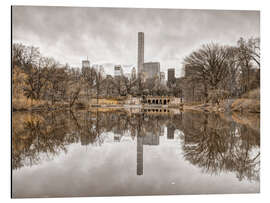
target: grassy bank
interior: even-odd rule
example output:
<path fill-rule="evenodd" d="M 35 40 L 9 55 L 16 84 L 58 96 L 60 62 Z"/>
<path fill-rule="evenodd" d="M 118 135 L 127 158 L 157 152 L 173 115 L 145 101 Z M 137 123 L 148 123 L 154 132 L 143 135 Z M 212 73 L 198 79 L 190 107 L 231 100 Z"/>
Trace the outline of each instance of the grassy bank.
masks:
<path fill-rule="evenodd" d="M 46 101 L 42 100 L 32 100 L 28 99 L 25 97 L 22 97 L 18 98 L 13 98 L 12 101 L 12 111 L 44 111 L 57 110 L 61 110 L 68 109 L 70 108 L 68 103 L 58 102 L 54 103 L 53 105 Z M 75 103 L 74 107 L 72 108 L 78 108 L 84 104 L 79 103 Z"/>
<path fill-rule="evenodd" d="M 232 118 L 234 121 L 243 125 L 246 125 L 254 130 L 259 132 L 260 130 L 260 114 L 248 113 L 246 113 L 242 114 L 244 113 L 233 112 L 232 117 Z"/>
<path fill-rule="evenodd" d="M 201 103 L 188 103 L 184 104 L 184 109 L 189 110 L 193 110 L 211 112 L 223 112 L 228 111 L 246 113 L 260 113 L 260 88 L 253 90 L 246 93 L 240 96 L 240 98 L 234 99 L 227 99 L 220 101 L 219 105 L 210 103 L 205 103 L 207 104 Z"/>
<path fill-rule="evenodd" d="M 46 102 L 45 101 L 37 100 L 39 101 L 34 100 L 26 99 L 28 98 L 21 96 L 23 97 L 17 98 L 13 98 L 12 101 L 12 107 L 13 111 L 25 111 L 33 109 L 42 108 L 44 108 L 46 106 Z"/>
<path fill-rule="evenodd" d="M 254 99 L 245 99 L 241 98 L 236 100 L 235 101 L 231 106 L 232 110 L 232 111 L 239 112 L 256 113 L 260 113 L 260 100 Z"/>
<path fill-rule="evenodd" d="M 237 99 L 232 103 L 231 107 L 232 111 L 238 112 L 255 113 L 260 113 L 260 88 L 253 90 L 247 93 L 242 95 L 241 98 Z"/>

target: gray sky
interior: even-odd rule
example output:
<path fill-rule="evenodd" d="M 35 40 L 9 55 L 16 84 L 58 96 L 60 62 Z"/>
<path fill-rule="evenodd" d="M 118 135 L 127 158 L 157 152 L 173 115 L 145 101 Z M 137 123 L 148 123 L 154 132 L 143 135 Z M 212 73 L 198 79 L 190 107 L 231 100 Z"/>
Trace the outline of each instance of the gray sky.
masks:
<path fill-rule="evenodd" d="M 152 61 L 159 61 L 161 64 L 161 70 L 167 73 L 167 68 L 175 68 L 178 77 L 181 72 L 183 58 L 198 48 L 204 43 L 215 42 L 223 44 L 235 45 L 239 38 L 259 37 L 260 33 L 260 13 L 257 11 L 234 11 L 212 10 L 192 10 L 170 9 L 98 8 L 56 7 L 41 7 L 17 6 L 13 8 L 13 41 L 35 46 L 39 47 L 42 55 L 53 57 L 61 63 L 68 63 L 72 66 L 76 66 L 81 67 L 81 60 L 86 59 L 87 55 L 92 64 L 104 64 L 106 74 L 113 74 L 113 64 L 123 64 L 126 68 L 137 64 L 137 32 L 144 32 L 145 38 L 145 62 Z"/>

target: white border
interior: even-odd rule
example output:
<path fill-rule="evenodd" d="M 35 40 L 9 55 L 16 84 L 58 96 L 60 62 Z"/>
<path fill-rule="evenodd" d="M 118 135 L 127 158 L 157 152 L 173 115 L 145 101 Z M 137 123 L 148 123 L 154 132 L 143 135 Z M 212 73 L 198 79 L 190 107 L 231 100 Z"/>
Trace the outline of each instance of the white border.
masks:
<path fill-rule="evenodd" d="M 261 10 L 261 45 L 262 49 L 261 94 L 262 92 L 261 101 L 261 161 L 261 194 L 245 195 L 204 195 L 182 196 L 168 196 L 114 197 L 86 198 L 68 198 L 46 199 L 24 199 L 19 201 L 27 202 L 36 201 L 68 202 L 72 201 L 87 202 L 91 201 L 121 202 L 147 202 L 151 201 L 158 202 L 163 202 L 167 201 L 172 202 L 216 202 L 246 202 L 267 202 L 269 184 L 270 180 L 269 176 L 270 172 L 269 168 L 270 130 L 270 125 L 267 116 L 269 112 L 270 99 L 269 95 L 270 79 L 267 78 L 270 76 L 270 65 L 269 61 L 270 45 L 270 34 L 269 29 L 270 9 L 267 4 L 267 0 L 256 1 L 252 0 L 225 0 L 221 1 L 207 0 L 188 0 L 184 1 L 174 0 L 159 1 L 155 0 L 151 0 L 147 1 L 143 0 L 93 0 L 89 1 L 83 0 L 49 0 L 45 1 L 23 0 L 15 0 L 7 2 L 1 1 L 1 35 L 0 39 L 1 51 L 1 81 L 1 105 L 2 109 L 1 116 L 1 153 L 2 157 L 1 162 L 1 201 L 10 201 L 10 111 L 10 24 L 10 5 L 47 5 L 52 6 L 109 7 L 166 8 L 181 8 L 204 9 L 243 10 Z"/>

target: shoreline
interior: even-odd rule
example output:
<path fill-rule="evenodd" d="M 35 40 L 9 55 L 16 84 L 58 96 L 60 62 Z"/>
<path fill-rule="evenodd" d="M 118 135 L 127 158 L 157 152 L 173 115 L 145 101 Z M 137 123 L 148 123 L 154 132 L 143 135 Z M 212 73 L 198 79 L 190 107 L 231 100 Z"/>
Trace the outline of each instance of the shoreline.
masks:
<path fill-rule="evenodd" d="M 231 113 L 235 112 L 242 113 L 249 113 L 260 114 L 260 99 L 236 98 L 234 99 L 229 99 L 220 101 L 219 105 L 210 103 L 204 103 L 199 104 L 185 103 L 164 105 L 160 104 L 147 104 L 143 103 L 139 104 L 103 104 L 105 103 L 99 104 L 92 104 L 79 102 L 75 104 L 71 107 L 67 104 L 62 104 L 58 103 L 53 105 L 49 105 L 48 103 L 24 107 L 21 105 L 15 107 L 12 104 L 12 112 L 37 112 L 60 111 L 65 111 L 72 110 L 70 111 L 94 109 L 98 108 L 115 109 L 177 109 L 181 111 L 190 110 L 203 112 L 208 113 L 212 112 L 219 113 Z"/>
<path fill-rule="evenodd" d="M 246 109 L 242 109 L 242 111 L 235 109 L 230 108 L 230 110 L 226 110 L 223 106 L 217 106 L 208 104 L 192 105 L 181 105 L 183 106 L 177 105 L 104 105 L 100 104 L 98 105 L 94 104 L 94 105 L 85 106 L 81 107 L 73 107 L 71 108 L 63 106 L 59 107 L 53 107 L 43 106 L 28 108 L 16 108 L 12 107 L 12 112 L 38 112 L 45 111 L 43 112 L 50 111 L 76 110 L 83 110 L 100 108 L 113 109 L 178 109 L 182 111 L 189 110 L 204 112 L 208 112 L 225 113 L 233 112 L 248 113 L 260 114 L 260 111 L 249 112 L 244 110 Z"/>
<path fill-rule="evenodd" d="M 41 113 L 50 112 L 77 111 L 84 110 L 88 111 L 101 112 L 111 112 L 122 111 L 128 113 L 136 114 L 157 115 L 175 115 L 180 114 L 186 112 L 194 112 L 207 114 L 212 113 L 219 115 L 223 120 L 229 120 L 251 127 L 253 130 L 260 131 L 260 113 L 256 113 L 233 111 L 214 111 L 216 110 L 212 105 L 211 107 L 207 106 L 209 110 L 206 110 L 199 105 L 186 106 L 185 105 L 183 109 L 164 106 L 160 108 L 157 108 L 157 106 L 145 105 L 119 105 L 111 106 L 106 105 L 99 107 L 79 108 L 77 109 L 61 108 L 45 110 L 43 109 L 25 109 L 13 110 L 12 113 Z M 155 111 L 158 109 L 162 111 Z"/>

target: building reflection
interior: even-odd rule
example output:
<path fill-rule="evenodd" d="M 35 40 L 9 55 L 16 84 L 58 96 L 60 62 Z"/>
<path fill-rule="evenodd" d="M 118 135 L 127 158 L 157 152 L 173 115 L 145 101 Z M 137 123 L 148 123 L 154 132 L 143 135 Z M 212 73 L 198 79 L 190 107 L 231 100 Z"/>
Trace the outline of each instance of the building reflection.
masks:
<path fill-rule="evenodd" d="M 159 135 L 148 132 L 149 133 L 145 133 L 145 136 L 141 135 L 138 134 L 137 139 L 137 175 L 143 175 L 143 146 L 146 145 L 155 146 L 159 145 Z"/>
<path fill-rule="evenodd" d="M 52 159 L 62 151 L 66 152 L 69 145 L 73 143 L 77 143 L 84 146 L 102 146 L 106 140 L 106 135 L 110 135 L 110 142 L 120 143 L 123 136 L 130 136 L 133 140 L 137 137 L 137 175 L 143 175 L 144 145 L 152 147 L 161 145 L 160 138 L 165 135 L 164 128 L 167 127 L 167 139 L 171 140 L 175 139 L 175 131 L 181 131 L 181 147 L 183 158 L 190 163 L 203 169 L 206 173 L 217 174 L 224 172 L 234 172 L 239 180 L 245 179 L 254 180 L 259 180 L 260 156 L 260 137 L 259 118 L 249 118 L 253 124 L 243 124 L 235 122 L 231 119 L 223 119 L 219 115 L 189 112 L 181 114 L 163 114 L 150 112 L 142 113 L 141 112 L 128 114 L 124 111 L 104 112 L 83 112 L 68 113 L 62 112 L 55 112 L 34 114 L 28 113 L 17 113 L 13 115 L 12 126 L 13 126 L 12 139 L 12 169 L 18 169 L 27 166 L 37 165 L 41 163 L 45 154 Z"/>
<path fill-rule="evenodd" d="M 163 124 L 160 128 L 160 132 L 159 136 L 164 136 L 164 128 Z"/>
<path fill-rule="evenodd" d="M 138 176 L 143 175 L 143 151 L 144 153 L 143 147 L 144 145 L 155 146 L 159 145 L 160 141 L 160 136 L 163 136 L 164 134 L 164 127 L 162 124 L 160 127 L 159 123 L 156 123 L 156 125 L 152 126 L 153 127 L 149 129 L 145 126 L 141 124 L 144 123 L 144 113 L 143 115 L 140 119 L 137 132 L 138 132 L 137 137 L 137 174 Z"/>
<path fill-rule="evenodd" d="M 137 138 L 137 175 L 143 175 L 143 137 L 138 135 Z"/>
<path fill-rule="evenodd" d="M 175 129 L 174 125 L 170 123 L 168 123 L 167 128 L 167 139 L 174 139 L 174 135 Z"/>
<path fill-rule="evenodd" d="M 86 146 L 90 144 L 91 142 L 91 136 L 84 136 L 86 135 L 80 137 L 80 141 L 82 146 Z"/>

